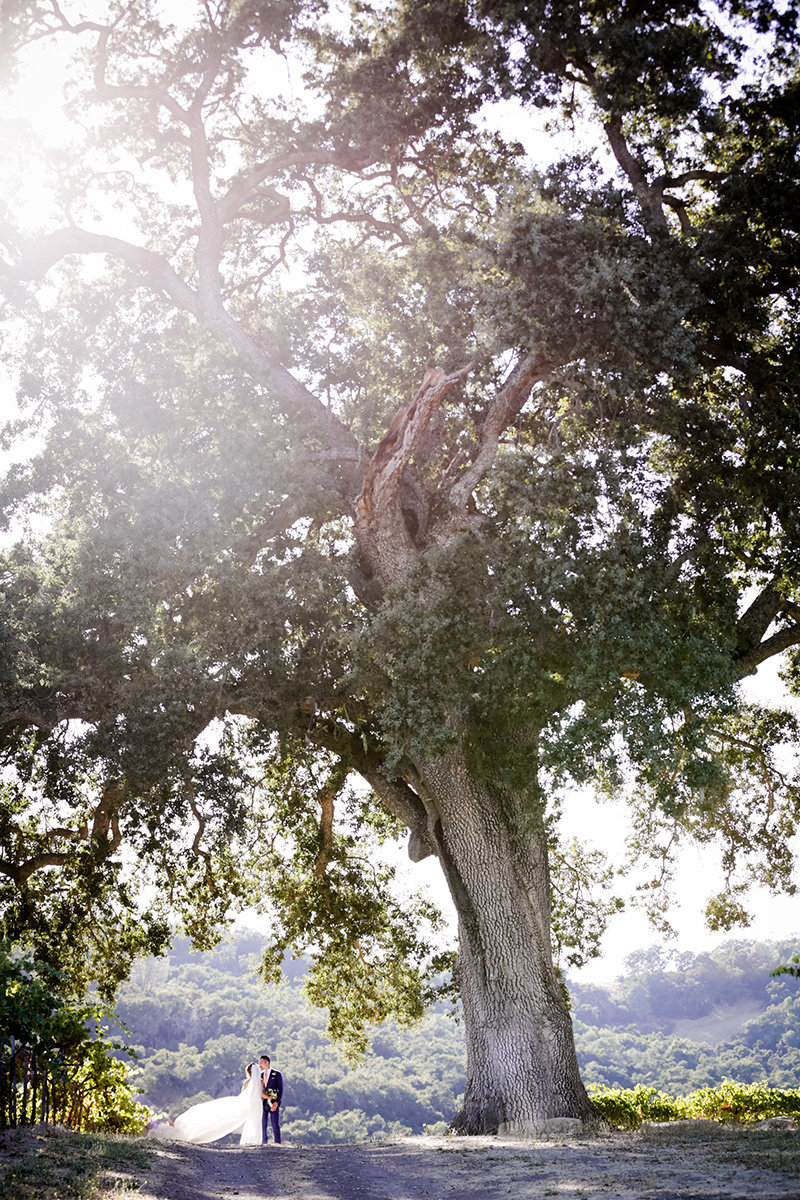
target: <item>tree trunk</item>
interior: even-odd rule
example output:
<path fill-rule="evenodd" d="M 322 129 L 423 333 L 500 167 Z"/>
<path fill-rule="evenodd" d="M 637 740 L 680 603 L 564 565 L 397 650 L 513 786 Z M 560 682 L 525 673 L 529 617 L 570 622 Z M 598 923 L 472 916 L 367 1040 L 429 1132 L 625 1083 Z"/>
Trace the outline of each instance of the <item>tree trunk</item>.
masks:
<path fill-rule="evenodd" d="M 546 832 L 541 812 L 533 812 L 520 795 L 478 780 L 467 766 L 463 752 L 458 747 L 435 760 L 415 763 L 416 776 L 406 782 L 425 811 L 412 813 L 410 851 L 414 858 L 431 851 L 439 857 L 458 916 L 459 942 L 455 979 L 463 1002 L 467 1055 L 467 1082 L 463 1108 L 452 1124 L 459 1133 L 537 1134 L 554 1118 L 576 1118 L 585 1122 L 602 1123 L 580 1079 L 565 991 L 553 967 L 550 929 L 550 890 Z M 445 376 L 441 370 L 428 371 L 414 400 L 398 412 L 366 469 L 363 487 L 354 504 L 354 528 L 361 559 L 380 588 L 402 585 L 420 563 L 420 552 L 404 519 L 401 494 L 410 477 L 409 468 L 433 413 L 467 370 Z M 444 548 L 468 518 L 469 498 L 495 456 L 499 433 L 521 409 L 534 382 L 553 367 L 532 358 L 520 362 L 497 393 L 485 419 L 473 466 L 449 492 L 448 506 L 453 522 L 440 528 L 438 542 Z M 390 809 L 404 821 L 413 802 L 386 794 L 382 793 Z M 420 522 L 434 542 L 429 509 Z M 452 713 L 452 728 L 460 728 L 459 713 Z"/>
<path fill-rule="evenodd" d="M 601 1122 L 581 1082 L 565 992 L 553 965 L 550 935 L 550 895 L 546 831 L 540 814 L 527 810 L 520 797 L 475 780 L 456 751 L 421 769 L 432 823 L 432 835 L 457 912 L 459 945 L 455 976 L 463 1002 L 467 1056 L 467 1082 L 463 1107 L 453 1122 L 455 1131 L 466 1134 L 541 1134 L 552 1119 L 567 1117 L 593 1123 Z"/>

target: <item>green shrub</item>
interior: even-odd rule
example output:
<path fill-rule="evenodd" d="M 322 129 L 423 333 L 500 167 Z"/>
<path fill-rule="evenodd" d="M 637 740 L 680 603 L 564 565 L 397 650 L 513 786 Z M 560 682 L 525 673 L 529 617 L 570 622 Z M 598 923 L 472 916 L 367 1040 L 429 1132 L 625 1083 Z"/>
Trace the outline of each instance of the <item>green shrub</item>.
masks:
<path fill-rule="evenodd" d="M 150 1111 L 133 1097 L 125 1063 L 111 1055 L 103 1043 L 95 1041 L 87 1046 L 83 1061 L 72 1082 L 72 1087 L 81 1093 L 82 1101 L 76 1127 L 89 1132 L 103 1132 L 123 1134 L 141 1134 L 150 1115 Z"/>
<path fill-rule="evenodd" d="M 429 1136 L 447 1136 L 450 1131 L 450 1125 L 445 1121 L 441 1121 L 423 1126 L 423 1133 Z"/>
<path fill-rule="evenodd" d="M 590 1089 L 590 1097 L 596 1109 L 613 1124 L 619 1128 L 626 1129 L 636 1128 L 641 1122 L 641 1117 L 632 1099 L 632 1094 L 631 1090 L 611 1089 L 605 1088 L 599 1085 L 594 1085 Z"/>
<path fill-rule="evenodd" d="M 589 1087 L 590 1097 L 597 1110 L 618 1128 L 635 1129 L 644 1121 L 666 1121 L 690 1118 L 716 1120 L 721 1122 L 754 1123 L 770 1117 L 788 1115 L 800 1120 L 800 1089 L 783 1090 L 756 1083 L 744 1084 L 727 1079 L 716 1088 L 701 1088 L 684 1097 L 671 1097 L 654 1089 L 640 1086 L 634 1089 L 611 1089 L 597 1085 Z"/>
<path fill-rule="evenodd" d="M 653 1088 L 640 1085 L 633 1089 L 613 1089 L 597 1086 L 589 1089 L 592 1101 L 596 1108 L 614 1124 L 621 1128 L 633 1129 L 639 1126 L 643 1120 L 658 1121 L 665 1121 L 677 1119 L 685 1114 L 680 1110 L 681 1102 Z"/>
<path fill-rule="evenodd" d="M 717 1088 L 702 1088 L 684 1098 L 688 1116 L 709 1118 L 740 1123 L 751 1123 L 775 1116 L 785 1116 L 800 1117 L 800 1089 L 782 1090 L 758 1083 L 742 1084 L 726 1078 Z"/>
<path fill-rule="evenodd" d="M 0 1127 L 33 1123 L 41 1117 L 85 1132 L 140 1133 L 149 1115 L 148 1110 L 134 1099 L 125 1064 L 114 1053 L 133 1055 L 121 1042 L 109 1040 L 105 1010 L 94 1002 L 73 1000 L 61 992 L 62 976 L 44 963 L 16 955 L 8 944 L 0 943 L 0 1079 L 5 1079 L 0 1094 Z M 29 1071 L 29 1078 L 47 1078 L 46 1112 L 43 1116 L 44 1090 L 26 1086 L 25 1077 Z"/>

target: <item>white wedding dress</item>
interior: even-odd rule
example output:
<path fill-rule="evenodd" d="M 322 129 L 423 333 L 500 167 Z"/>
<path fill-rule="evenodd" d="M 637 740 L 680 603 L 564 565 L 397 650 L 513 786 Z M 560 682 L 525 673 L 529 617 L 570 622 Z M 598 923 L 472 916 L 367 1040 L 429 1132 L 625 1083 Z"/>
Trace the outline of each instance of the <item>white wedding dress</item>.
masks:
<path fill-rule="evenodd" d="M 240 1145 L 262 1144 L 262 1104 L 260 1084 L 260 1072 L 257 1064 L 251 1064 L 251 1079 L 240 1095 L 222 1097 L 195 1105 L 179 1116 L 172 1125 L 165 1122 L 155 1125 L 150 1131 L 152 1135 L 160 1138 L 192 1143 L 207 1143 L 216 1141 L 231 1133 L 241 1130 Z"/>

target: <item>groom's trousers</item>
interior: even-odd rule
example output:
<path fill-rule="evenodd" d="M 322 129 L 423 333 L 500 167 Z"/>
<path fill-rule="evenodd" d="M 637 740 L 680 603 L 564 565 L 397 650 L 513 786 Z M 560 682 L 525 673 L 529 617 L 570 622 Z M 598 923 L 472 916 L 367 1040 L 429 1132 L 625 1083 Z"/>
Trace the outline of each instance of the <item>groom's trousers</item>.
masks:
<path fill-rule="evenodd" d="M 268 1140 L 268 1133 L 269 1123 L 271 1123 L 274 1142 L 281 1145 L 280 1116 L 280 1106 L 273 1111 L 265 1102 L 262 1106 L 262 1144 L 266 1144 Z"/>

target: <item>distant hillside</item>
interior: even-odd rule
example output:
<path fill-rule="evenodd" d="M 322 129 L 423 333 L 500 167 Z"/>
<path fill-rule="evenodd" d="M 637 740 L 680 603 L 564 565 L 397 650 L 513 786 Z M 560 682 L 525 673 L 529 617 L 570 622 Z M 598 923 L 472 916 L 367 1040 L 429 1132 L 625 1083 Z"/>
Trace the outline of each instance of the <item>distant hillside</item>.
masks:
<path fill-rule="evenodd" d="M 424 1126 L 449 1121 L 458 1106 L 465 1079 L 463 1033 L 457 1021 L 442 1012 L 431 1013 L 423 1024 L 407 1031 L 388 1024 L 374 1033 L 371 1052 L 363 1066 L 348 1069 L 325 1034 L 325 1014 L 307 1004 L 302 989 L 303 963 L 287 963 L 288 981 L 266 989 L 254 978 L 254 961 L 264 941 L 260 935 L 245 933 L 213 953 L 194 955 L 180 942 L 168 960 L 149 960 L 138 965 L 119 996 L 118 1011 L 139 1054 L 138 1081 L 147 1104 L 175 1115 L 202 1099 L 238 1092 L 245 1064 L 266 1050 L 285 1075 L 284 1122 L 288 1138 L 319 1142 L 342 1141 L 384 1133 L 422 1132 Z M 739 941 L 725 944 L 709 954 L 670 956 L 656 949 L 635 952 L 628 960 L 628 974 L 610 987 L 570 983 L 577 1047 L 585 1082 L 627 1088 L 641 1083 L 679 1094 L 731 1077 L 747 1082 L 762 1080 L 781 1087 L 800 1086 L 800 981 L 785 977 L 770 979 L 769 971 L 797 951 L 794 944 Z"/>
<path fill-rule="evenodd" d="M 800 981 L 786 976 L 772 979 L 769 971 L 798 951 L 795 942 L 763 943 L 743 940 L 726 943 L 706 954 L 667 954 L 659 948 L 637 951 L 627 959 L 628 974 L 611 988 L 571 983 L 576 1041 L 585 1081 L 628 1087 L 644 1084 L 681 1094 L 731 1077 L 745 1082 L 766 1081 L 774 1086 L 795 1087 L 800 1083 Z"/>
<path fill-rule="evenodd" d="M 727 1005 L 715 1005 L 707 1014 L 694 1018 L 683 1018 L 672 1021 L 671 1032 L 677 1037 L 716 1046 L 733 1039 L 743 1031 L 746 1024 L 761 1014 L 763 1005 L 758 1001 L 746 999 L 735 1004 Z"/>
<path fill-rule="evenodd" d="M 677 1022 L 695 1021 L 703 1022 L 727 1008 L 761 1010 L 796 993 L 796 982 L 770 978 L 770 970 L 798 950 L 794 942 L 767 943 L 738 940 L 728 942 L 706 954 L 670 953 L 659 947 L 635 951 L 626 960 L 627 975 L 611 987 L 570 983 L 574 1017 L 585 1023 L 604 1026 L 635 1026 L 642 1032 L 675 1032 Z"/>
<path fill-rule="evenodd" d="M 294 964 L 295 978 L 265 989 L 253 976 L 254 955 L 264 942 L 260 937 L 242 935 L 215 953 L 192 956 L 182 944 L 168 960 L 150 960 L 138 965 L 130 982 L 122 990 L 117 1008 L 129 1041 L 140 1055 L 136 1076 L 145 1102 L 174 1116 L 201 1100 L 239 1092 L 245 1065 L 266 1051 L 284 1075 L 284 1122 L 287 1138 L 318 1142 L 347 1141 L 376 1134 L 407 1134 L 452 1117 L 464 1086 L 464 1048 L 461 1027 L 442 1013 L 434 1013 L 412 1030 L 401 1030 L 394 1024 L 381 1027 L 372 1038 L 372 1052 L 362 1066 L 348 1069 L 325 1034 L 325 1014 L 307 1004 L 301 986 L 302 964 Z"/>

